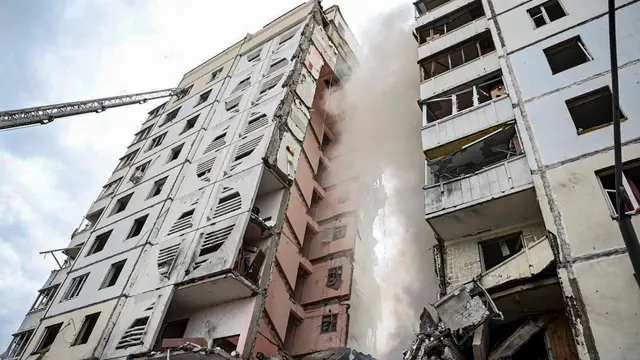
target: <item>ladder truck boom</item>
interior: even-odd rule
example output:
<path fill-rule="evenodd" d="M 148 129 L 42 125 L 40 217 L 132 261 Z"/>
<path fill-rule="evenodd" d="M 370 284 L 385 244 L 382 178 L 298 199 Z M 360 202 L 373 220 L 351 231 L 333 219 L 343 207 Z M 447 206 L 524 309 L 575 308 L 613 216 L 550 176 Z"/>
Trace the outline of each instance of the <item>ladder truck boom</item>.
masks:
<path fill-rule="evenodd" d="M 167 97 L 184 95 L 185 89 L 175 88 L 140 93 L 73 102 L 64 103 L 34 107 L 14 110 L 0 111 L 0 130 L 5 130 L 40 124 L 46 124 L 57 118 L 95 112 L 99 113 L 107 109 L 135 104 L 142 104 L 150 100 Z"/>

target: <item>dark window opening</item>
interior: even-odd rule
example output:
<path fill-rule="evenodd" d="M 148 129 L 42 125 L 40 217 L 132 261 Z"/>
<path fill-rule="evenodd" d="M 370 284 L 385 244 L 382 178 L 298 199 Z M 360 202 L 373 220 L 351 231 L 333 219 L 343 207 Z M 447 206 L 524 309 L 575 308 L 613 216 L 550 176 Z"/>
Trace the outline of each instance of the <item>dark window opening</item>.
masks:
<path fill-rule="evenodd" d="M 323 333 L 336 332 L 337 328 L 338 314 L 332 314 L 328 315 L 324 315 L 322 316 L 321 325 L 321 331 L 319 332 Z"/>
<path fill-rule="evenodd" d="M 121 212 L 125 210 L 132 197 L 133 194 L 129 194 L 117 200 L 112 212 L 111 215 L 114 215 Z"/>
<path fill-rule="evenodd" d="M 218 69 L 211 73 L 211 74 L 209 82 L 215 81 L 220 75 L 222 71 L 222 69 Z"/>
<path fill-rule="evenodd" d="M 527 11 L 534 23 L 535 28 L 538 28 L 563 17 L 567 15 L 565 12 L 558 0 L 551 0 L 536 6 L 528 10 Z"/>
<path fill-rule="evenodd" d="M 609 87 L 604 87 L 565 101 L 572 119 L 576 128 L 578 135 L 610 125 L 613 121 L 612 105 L 612 95 Z M 620 120 L 626 119 L 621 109 L 619 117 Z"/>
<path fill-rule="evenodd" d="M 135 219 L 129 232 L 127 239 L 138 236 L 141 232 L 143 228 L 148 217 L 148 214 L 136 219 Z"/>
<path fill-rule="evenodd" d="M 96 236 L 92 245 L 88 253 L 87 252 L 87 256 L 97 253 L 103 250 L 112 232 L 112 230 L 110 230 L 104 233 L 103 233 Z"/>
<path fill-rule="evenodd" d="M 543 50 L 553 74 L 556 74 L 592 60 L 579 36 L 577 36 L 559 43 Z"/>
<path fill-rule="evenodd" d="M 170 162 L 175 160 L 178 159 L 179 156 L 184 145 L 185 144 L 180 144 L 180 145 L 172 149 L 171 149 L 168 161 L 166 162 Z"/>
<path fill-rule="evenodd" d="M 208 90 L 200 95 L 197 104 L 196 102 L 196 106 L 200 105 L 206 102 L 208 99 L 211 93 L 211 90 Z"/>
<path fill-rule="evenodd" d="M 326 285 L 327 287 L 336 289 L 336 290 L 340 287 L 342 280 L 342 275 L 343 269 L 342 265 L 337 267 L 333 267 L 328 270 L 328 275 Z"/>
<path fill-rule="evenodd" d="M 201 249 L 199 253 L 199 257 L 207 255 L 218 251 L 224 243 L 224 241 L 220 241 L 209 246 L 203 247 Z"/>
<path fill-rule="evenodd" d="M 159 135 L 152 139 L 147 150 L 151 150 L 158 147 L 162 144 L 164 139 L 166 136 L 167 132 L 163 133 L 164 134 Z"/>
<path fill-rule="evenodd" d="M 184 98 L 189 94 L 193 87 L 193 85 L 191 85 L 187 87 L 183 89 L 184 90 L 177 94 L 176 95 L 176 100 L 180 100 Z"/>
<path fill-rule="evenodd" d="M 100 311 L 86 316 L 85 317 L 74 341 L 71 346 L 75 346 L 87 343 L 100 315 Z"/>
<path fill-rule="evenodd" d="M 419 0 L 414 3 L 414 6 L 419 16 L 438 7 L 452 0 Z"/>
<path fill-rule="evenodd" d="M 180 107 L 177 108 L 166 114 L 165 118 L 162 124 L 161 125 L 167 124 L 177 118 L 178 114 L 180 110 Z"/>
<path fill-rule="evenodd" d="M 160 194 L 168 178 L 169 177 L 165 177 L 154 182 L 154 183 L 151 190 L 149 196 L 146 198 L 148 199 L 152 198 Z"/>
<path fill-rule="evenodd" d="M 418 29 L 418 39 L 420 44 L 423 44 L 438 37 L 464 26 L 486 15 L 480 2 L 478 1 L 457 11 L 440 18 L 428 25 Z"/>
<path fill-rule="evenodd" d="M 188 318 L 184 319 L 173 321 L 166 323 L 162 332 L 161 339 L 183 338 L 188 324 L 189 320 Z"/>
<path fill-rule="evenodd" d="M 480 243 L 484 264 L 485 272 L 495 267 L 506 260 L 510 258 L 520 251 L 523 247 L 521 237 L 521 233 L 513 234 L 497 239 L 482 243 Z"/>
<path fill-rule="evenodd" d="M 110 287 L 115 285 L 123 269 L 126 262 L 126 259 L 115 263 L 111 265 L 104 280 L 99 289 Z"/>
<path fill-rule="evenodd" d="M 34 353 L 38 353 L 48 351 L 51 346 L 55 340 L 59 332 L 62 327 L 63 323 L 58 323 L 46 327 L 42 336 L 42 338 L 39 344 L 35 349 Z"/>
<path fill-rule="evenodd" d="M 198 119 L 199 115 L 199 114 L 187 120 L 183 129 L 181 132 L 181 134 L 186 132 L 194 128 Z"/>

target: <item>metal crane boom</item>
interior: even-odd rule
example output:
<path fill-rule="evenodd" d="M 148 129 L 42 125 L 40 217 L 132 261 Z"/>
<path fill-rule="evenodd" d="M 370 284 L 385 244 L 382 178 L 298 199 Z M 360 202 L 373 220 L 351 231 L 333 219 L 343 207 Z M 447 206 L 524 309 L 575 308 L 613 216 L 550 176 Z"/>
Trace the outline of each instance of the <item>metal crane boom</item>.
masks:
<path fill-rule="evenodd" d="M 74 102 L 49 105 L 0 112 L 0 130 L 11 129 L 38 124 L 46 124 L 58 118 L 94 112 L 101 112 L 107 109 L 139 103 L 140 104 L 150 100 L 184 94 L 185 89 L 174 88 L 127 95 L 118 96 L 96 99 Z"/>

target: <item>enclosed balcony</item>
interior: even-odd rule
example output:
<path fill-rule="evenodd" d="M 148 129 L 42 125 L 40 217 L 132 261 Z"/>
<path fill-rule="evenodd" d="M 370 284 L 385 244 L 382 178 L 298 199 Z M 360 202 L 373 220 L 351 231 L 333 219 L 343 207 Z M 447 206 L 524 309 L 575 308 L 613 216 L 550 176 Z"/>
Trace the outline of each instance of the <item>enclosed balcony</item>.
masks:
<path fill-rule="evenodd" d="M 426 219 L 442 240 L 448 240 L 509 224 L 531 220 L 539 215 L 537 202 L 533 188 L 532 176 L 513 123 L 493 128 L 491 133 L 483 136 L 476 134 L 462 139 L 450 145 L 448 153 L 429 163 L 431 184 L 424 187 Z"/>
<path fill-rule="evenodd" d="M 419 59 L 423 59 L 440 52 L 457 44 L 465 41 L 490 29 L 481 2 L 478 0 L 467 6 L 434 21 L 417 28 L 415 35 L 419 43 Z"/>
<path fill-rule="evenodd" d="M 472 83 L 462 86 L 460 90 L 438 96 L 423 103 L 423 123 L 422 135 L 423 149 L 428 160 L 433 160 L 447 153 L 447 144 L 474 134 L 481 134 L 498 125 L 503 124 L 514 119 L 514 114 L 510 100 L 506 94 L 502 78 L 499 73 L 490 76 L 478 79 Z"/>
<path fill-rule="evenodd" d="M 414 6 L 416 14 L 417 24 L 418 27 L 433 21 L 455 11 L 460 8 L 466 5 L 474 2 L 474 0 L 419 0 L 414 2 Z"/>
<path fill-rule="evenodd" d="M 481 77 L 500 70 L 500 64 L 490 32 L 486 31 L 470 39 L 419 61 L 423 80 L 420 86 L 420 99 L 426 100 L 467 83 Z"/>

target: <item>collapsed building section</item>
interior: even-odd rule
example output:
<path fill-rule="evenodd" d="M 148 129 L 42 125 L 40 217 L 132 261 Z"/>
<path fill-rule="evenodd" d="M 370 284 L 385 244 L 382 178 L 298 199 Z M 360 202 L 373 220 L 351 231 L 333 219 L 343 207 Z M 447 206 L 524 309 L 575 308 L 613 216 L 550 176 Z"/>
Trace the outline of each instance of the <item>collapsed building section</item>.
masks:
<path fill-rule="evenodd" d="M 271 359 L 300 358 L 325 349 L 344 348 L 355 342 L 360 350 L 375 349 L 376 330 L 380 316 L 379 291 L 373 274 L 375 241 L 371 229 L 375 213 L 384 203 L 384 188 L 370 189 L 380 178 L 362 180 L 348 155 L 335 150 L 340 135 L 337 124 L 344 120 L 325 111 L 333 88 L 340 87 L 356 64 L 357 44 L 338 7 L 324 9 L 314 0 L 300 5 L 186 74 L 178 86 L 187 90 L 151 111 L 78 230 L 74 231 L 69 247 L 59 250 L 68 258 L 47 282 L 9 348 L 11 359 L 34 359 L 49 356 L 68 359 L 100 358 L 105 359 Z M 372 203 L 372 213 L 356 212 L 359 202 Z"/>

